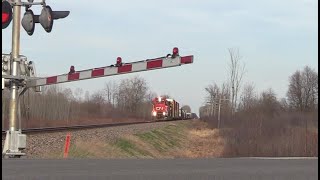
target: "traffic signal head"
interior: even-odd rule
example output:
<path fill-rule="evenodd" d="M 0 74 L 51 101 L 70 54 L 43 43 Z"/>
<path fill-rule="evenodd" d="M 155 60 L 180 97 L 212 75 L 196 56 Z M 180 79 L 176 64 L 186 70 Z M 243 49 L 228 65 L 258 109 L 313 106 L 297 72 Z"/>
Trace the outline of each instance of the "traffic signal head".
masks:
<path fill-rule="evenodd" d="M 12 7 L 8 1 L 2 1 L 2 29 L 4 29 L 8 27 L 11 22 L 12 18 Z"/>

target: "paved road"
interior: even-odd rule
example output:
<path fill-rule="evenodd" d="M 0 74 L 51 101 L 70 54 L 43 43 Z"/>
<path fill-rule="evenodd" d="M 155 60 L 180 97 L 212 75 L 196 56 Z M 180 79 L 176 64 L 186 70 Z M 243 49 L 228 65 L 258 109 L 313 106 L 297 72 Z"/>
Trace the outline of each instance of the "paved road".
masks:
<path fill-rule="evenodd" d="M 97 179 L 124 180 L 139 180 L 143 179 L 152 180 L 186 180 L 190 179 L 199 180 L 222 180 L 226 179 L 243 180 L 257 179 L 262 180 L 277 180 L 281 179 L 294 180 L 314 180 L 318 179 L 318 159 L 263 159 L 241 158 L 225 159 L 221 157 L 216 159 L 204 159 L 188 160 L 184 159 L 164 160 L 73 160 L 56 160 L 4 159 L 2 161 L 2 179 L 12 179 L 25 180 L 23 179 L 42 180 L 65 179 L 69 180 L 78 179 L 86 179 L 93 180 Z"/>

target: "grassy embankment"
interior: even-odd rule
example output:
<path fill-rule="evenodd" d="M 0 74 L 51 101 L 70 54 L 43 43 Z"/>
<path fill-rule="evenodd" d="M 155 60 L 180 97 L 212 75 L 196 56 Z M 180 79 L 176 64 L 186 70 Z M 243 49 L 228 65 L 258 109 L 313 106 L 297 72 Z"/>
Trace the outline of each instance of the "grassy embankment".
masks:
<path fill-rule="evenodd" d="M 79 140 L 72 142 L 69 153 L 69 158 L 170 158 L 175 157 L 175 153 L 184 146 L 187 136 L 186 132 L 188 127 L 187 123 L 172 123 L 164 127 L 153 130 L 147 132 L 124 136 L 112 141 L 110 140 L 103 140 L 99 139 L 86 142 Z M 53 152 L 49 154 L 49 158 L 60 158 L 63 156 L 62 152 Z"/>
<path fill-rule="evenodd" d="M 317 139 L 318 130 L 315 129 L 309 132 L 313 134 L 308 143 L 308 155 L 304 154 L 304 131 L 298 128 L 291 128 L 287 131 L 283 131 L 281 135 L 267 139 L 263 136 L 257 136 L 243 135 L 244 133 L 234 129 L 220 129 L 222 130 L 208 128 L 207 123 L 198 121 L 192 122 L 177 122 L 171 123 L 167 126 L 146 132 L 121 137 L 113 141 L 93 140 L 89 142 L 85 142 L 80 140 L 72 143 L 69 155 L 70 158 L 192 158 L 215 157 L 232 157 L 255 156 L 318 156 L 317 151 L 318 150 Z M 62 158 L 62 152 L 50 154 L 50 158 Z M 248 132 L 252 130 L 247 130 Z"/>

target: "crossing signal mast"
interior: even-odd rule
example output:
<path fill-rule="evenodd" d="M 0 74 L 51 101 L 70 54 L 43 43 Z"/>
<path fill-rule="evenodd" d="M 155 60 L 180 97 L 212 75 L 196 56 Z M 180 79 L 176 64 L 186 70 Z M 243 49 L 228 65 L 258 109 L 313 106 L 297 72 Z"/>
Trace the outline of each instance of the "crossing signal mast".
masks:
<path fill-rule="evenodd" d="M 12 52 L 9 54 L 2 54 L 2 89 L 8 88 L 10 91 L 9 114 L 9 129 L 6 133 L 5 143 L 3 149 L 3 157 L 20 157 L 25 155 L 24 151 L 26 147 L 26 135 L 21 133 L 21 127 L 17 128 L 17 122 L 20 118 L 19 98 L 27 89 L 31 88 L 36 92 L 41 92 L 41 86 L 50 85 L 103 77 L 137 72 L 153 70 L 174 67 L 193 63 L 193 56 L 180 56 L 178 47 L 173 48 L 172 54 L 168 54 L 165 56 L 133 62 L 124 63 L 121 57 L 117 57 L 116 63 L 108 66 L 77 71 L 76 70 L 75 66 L 71 66 L 69 72 L 64 74 L 47 77 L 36 77 L 35 63 L 32 61 L 28 61 L 26 57 L 19 54 L 20 46 L 20 19 L 22 26 L 29 36 L 33 35 L 35 30 L 35 24 L 40 23 L 46 32 L 50 33 L 52 30 L 54 20 L 67 17 L 70 12 L 68 11 L 53 11 L 50 6 L 46 5 L 45 0 L 38 2 L 34 2 L 34 0 L 28 0 L 28 2 L 23 2 L 20 0 L 2 0 L 2 29 L 7 28 L 13 19 L 12 34 Z M 40 15 L 35 15 L 31 9 L 32 5 L 42 5 L 43 7 Z M 26 10 L 22 19 L 20 18 L 21 6 L 25 6 Z"/>
<path fill-rule="evenodd" d="M 8 27 L 12 20 L 12 49 L 10 54 L 2 54 L 2 89 L 7 88 L 10 90 L 9 112 L 9 129 L 6 134 L 5 143 L 3 149 L 3 156 L 8 157 L 20 157 L 26 154 L 22 152 L 26 147 L 26 135 L 21 133 L 21 127 L 17 131 L 17 123 L 20 113 L 20 108 L 19 97 L 28 89 L 25 85 L 27 80 L 31 78 L 36 78 L 34 62 L 28 61 L 26 57 L 20 54 L 20 31 L 21 9 L 22 6 L 26 7 L 26 12 L 21 22 L 22 25 L 29 35 L 33 34 L 35 27 L 35 23 L 40 23 L 46 32 L 51 32 L 54 20 L 57 19 L 67 17 L 70 13 L 67 11 L 54 11 L 48 6 L 46 4 L 45 0 L 38 2 L 34 2 L 34 0 L 28 0 L 27 2 L 23 2 L 20 0 L 2 0 L 2 30 Z M 40 15 L 34 15 L 30 8 L 34 5 L 40 5 L 44 6 Z M 33 89 L 40 92 L 40 87 L 34 87 Z"/>

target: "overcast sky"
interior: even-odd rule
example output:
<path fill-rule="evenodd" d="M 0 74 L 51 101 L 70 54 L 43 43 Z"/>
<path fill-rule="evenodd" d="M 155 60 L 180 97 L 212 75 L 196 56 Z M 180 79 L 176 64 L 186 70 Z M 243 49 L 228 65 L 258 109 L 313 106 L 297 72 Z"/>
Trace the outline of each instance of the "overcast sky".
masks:
<path fill-rule="evenodd" d="M 46 33 L 38 23 L 33 36 L 29 36 L 22 28 L 21 37 L 21 54 L 27 56 L 29 60 L 35 61 L 38 74 L 42 76 L 62 74 L 68 72 L 70 65 L 74 65 L 77 70 L 92 68 L 113 64 L 117 56 L 121 56 L 124 61 L 135 61 L 162 56 L 171 52 L 173 47 L 177 46 L 180 50 L 180 55 L 194 55 L 194 64 L 173 68 L 83 81 L 64 84 L 63 86 L 74 89 L 79 87 L 92 93 L 103 88 L 105 83 L 112 80 L 116 81 L 138 75 L 146 79 L 151 90 L 159 94 L 169 94 L 182 104 L 189 104 L 194 112 L 198 112 L 198 108 L 204 103 L 205 87 L 212 82 L 220 84 L 228 79 L 227 67 L 229 62 L 228 53 L 228 48 L 239 48 L 242 60 L 246 65 L 247 72 L 244 77 L 244 83 L 251 82 L 255 84 L 257 90 L 261 91 L 267 88 L 273 88 L 279 98 L 285 96 L 288 84 L 288 78 L 296 69 L 301 69 L 306 65 L 310 66 L 318 71 L 318 0 L 243 0 L 239 1 L 223 0 L 163 0 L 159 1 L 143 0 L 128 1 L 122 0 L 97 0 L 93 1 L 75 0 L 46 0 L 53 10 L 71 10 L 69 17 L 55 21 L 52 33 Z M 9 27 L 2 31 L 2 53 L 9 53 L 11 49 L 11 23 Z M 41 9 L 40 7 L 33 7 L 34 12 L 39 13 Z"/>

